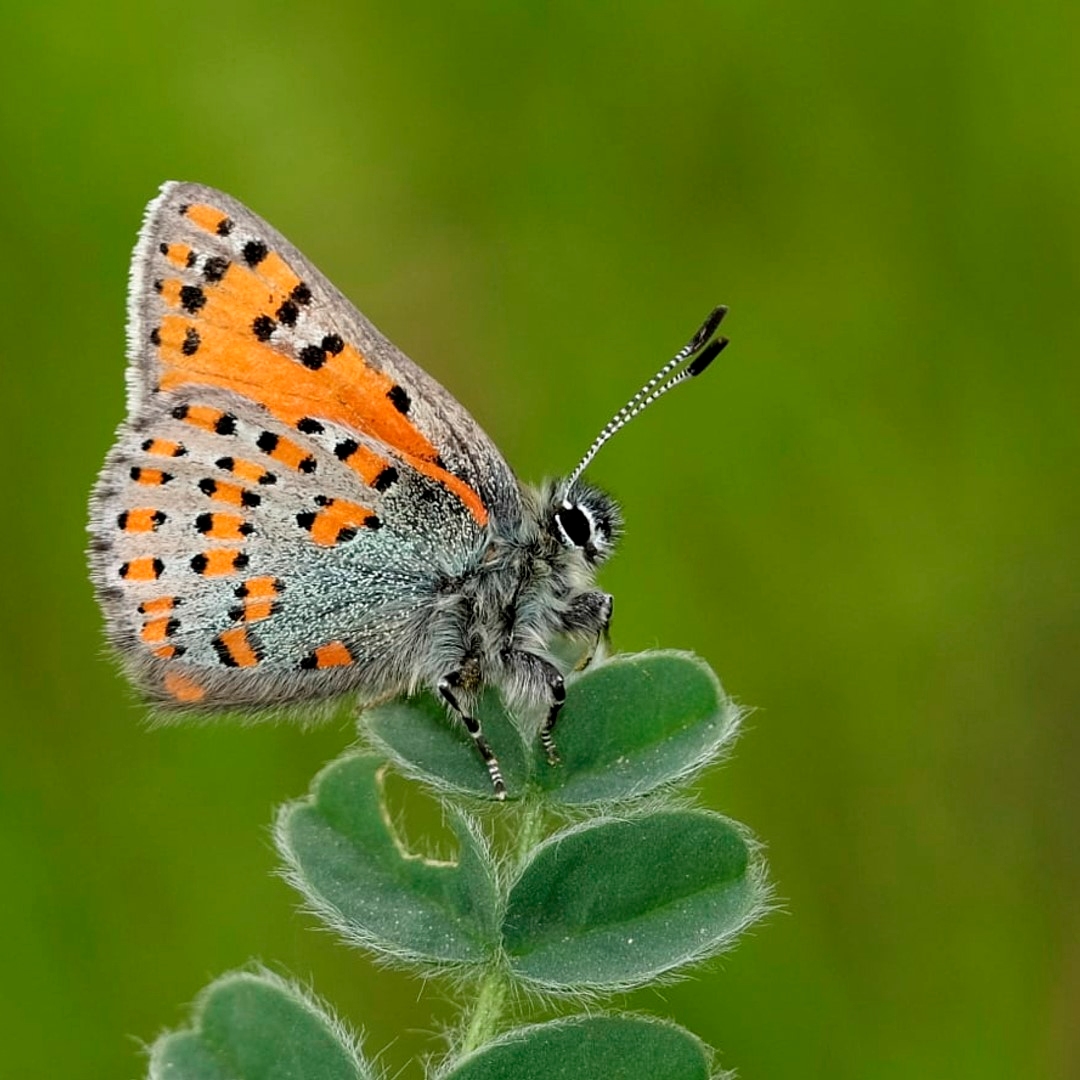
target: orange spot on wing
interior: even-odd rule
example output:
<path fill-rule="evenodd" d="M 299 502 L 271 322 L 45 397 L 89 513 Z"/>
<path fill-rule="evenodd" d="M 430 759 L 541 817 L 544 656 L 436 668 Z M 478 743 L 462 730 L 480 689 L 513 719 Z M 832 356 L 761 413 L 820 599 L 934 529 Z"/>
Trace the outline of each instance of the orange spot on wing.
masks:
<path fill-rule="evenodd" d="M 222 632 L 217 639 L 223 649 L 227 651 L 236 666 L 241 667 L 251 667 L 258 664 L 258 657 L 252 646 L 246 630 L 242 627 L 237 627 Z"/>
<path fill-rule="evenodd" d="M 150 620 L 144 624 L 140 634 L 141 640 L 148 644 L 162 644 L 168 636 L 171 617 L 166 616 Z"/>
<path fill-rule="evenodd" d="M 220 481 L 216 481 L 214 490 L 207 496 L 213 500 L 236 506 L 243 506 L 243 497 L 245 493 L 245 489 L 238 485 Z"/>
<path fill-rule="evenodd" d="M 321 669 L 340 666 L 349 666 L 355 662 L 350 652 L 343 642 L 335 641 L 319 647 L 315 651 L 316 668 Z"/>
<path fill-rule="evenodd" d="M 205 576 L 222 576 L 234 573 L 237 569 L 235 562 L 241 552 L 236 549 L 226 549 L 218 548 L 204 552 L 205 563 L 203 568 L 200 572 Z"/>
<path fill-rule="evenodd" d="M 166 256 L 171 263 L 178 267 L 187 267 L 189 259 L 192 253 L 192 249 L 188 245 L 180 243 L 169 245 Z"/>
<path fill-rule="evenodd" d="M 163 686 L 167 693 L 177 701 L 186 704 L 198 702 L 205 698 L 206 692 L 202 686 L 186 675 L 176 671 L 167 671 L 163 679 Z"/>
<path fill-rule="evenodd" d="M 200 333 L 200 348 L 189 357 L 180 350 L 189 321 L 178 316 L 166 316 L 159 333 L 171 348 L 162 350 L 161 389 L 170 390 L 190 384 L 220 386 L 263 405 L 275 418 L 292 427 L 303 417 L 314 416 L 359 432 L 395 449 L 410 466 L 454 493 L 482 526 L 489 516 L 477 492 L 437 463 L 438 449 L 397 409 L 388 396 L 396 384 L 390 376 L 371 367 L 355 347 L 347 343 L 337 355 L 328 353 L 320 369 L 312 370 L 254 334 L 253 322 L 263 314 L 272 318 L 288 294 L 284 286 L 297 277 L 281 278 L 273 251 L 258 266 L 261 275 L 234 262 L 220 283 L 204 288 L 206 302 L 192 321 Z M 162 293 L 173 306 L 179 305 L 179 283 L 165 282 Z"/>
<path fill-rule="evenodd" d="M 173 610 L 175 606 L 175 597 L 161 597 L 154 599 L 145 601 L 139 605 L 138 610 L 140 614 L 154 615 L 164 613 Z"/>
<path fill-rule="evenodd" d="M 211 433 L 216 433 L 217 426 L 225 414 L 222 410 L 202 405 L 193 405 L 188 407 L 187 411 L 184 417 L 184 421 Z"/>
<path fill-rule="evenodd" d="M 282 583 L 275 577 L 250 578 L 235 591 L 235 595 L 243 599 L 243 606 L 229 612 L 232 619 L 247 622 L 255 622 L 268 618 L 276 612 L 278 603 L 276 597 L 283 589 Z"/>
<path fill-rule="evenodd" d="M 152 557 L 143 557 L 124 564 L 121 570 L 121 576 L 130 581 L 148 581 L 155 580 L 159 577 L 162 567 L 159 559 Z"/>
<path fill-rule="evenodd" d="M 276 601 L 268 599 L 249 600 L 244 602 L 243 613 L 243 621 L 248 622 L 259 621 L 270 617 L 276 610 Z"/>
<path fill-rule="evenodd" d="M 253 599 L 273 598 L 281 592 L 281 584 L 275 577 L 268 577 L 251 578 L 244 582 L 240 595 L 246 598 Z"/>
<path fill-rule="evenodd" d="M 365 446 L 361 445 L 350 455 L 344 460 L 347 465 L 360 475 L 366 485 L 371 486 L 374 481 L 389 464 L 387 459 L 379 456 Z"/>
<path fill-rule="evenodd" d="M 233 459 L 230 472 L 241 479 L 254 483 L 260 483 L 268 474 L 262 466 L 249 461 L 238 459 Z"/>
<path fill-rule="evenodd" d="M 227 219 L 227 214 L 207 204 L 196 204 L 187 208 L 186 215 L 195 225 L 209 233 L 216 234 L 221 223 Z"/>
<path fill-rule="evenodd" d="M 176 645 L 166 644 L 152 650 L 154 656 L 164 659 L 169 659 L 177 655 L 178 651 Z"/>
<path fill-rule="evenodd" d="M 269 452 L 268 456 L 294 470 L 299 470 L 301 463 L 311 456 L 300 446 L 285 437 L 279 437 L 273 449 Z"/>
<path fill-rule="evenodd" d="M 146 532 L 153 531 L 157 524 L 159 511 L 153 508 L 137 508 L 126 512 L 123 528 L 128 532 Z"/>
<path fill-rule="evenodd" d="M 151 455 L 173 457 L 180 456 L 183 452 L 184 448 L 180 443 L 168 440 L 158 439 L 154 439 L 142 448 L 145 452 Z"/>
<path fill-rule="evenodd" d="M 166 279 L 162 284 L 161 293 L 162 297 L 169 306 L 174 307 L 178 307 L 180 303 L 180 293 L 182 286 L 182 282 L 178 279 Z"/>
<path fill-rule="evenodd" d="M 141 468 L 135 478 L 138 483 L 149 486 L 159 486 L 167 482 L 169 475 L 161 470 L 150 468 Z"/>
<path fill-rule="evenodd" d="M 223 513 L 213 513 L 211 517 L 210 528 L 202 534 L 210 539 L 221 540 L 243 540 L 246 533 L 240 530 L 245 523 L 244 518 L 238 515 Z"/>
<path fill-rule="evenodd" d="M 358 529 L 366 526 L 373 516 L 372 511 L 359 505 L 343 500 L 336 500 L 317 514 L 311 528 L 312 541 L 322 546 L 333 546 L 339 542 L 339 535 L 343 529 Z"/>

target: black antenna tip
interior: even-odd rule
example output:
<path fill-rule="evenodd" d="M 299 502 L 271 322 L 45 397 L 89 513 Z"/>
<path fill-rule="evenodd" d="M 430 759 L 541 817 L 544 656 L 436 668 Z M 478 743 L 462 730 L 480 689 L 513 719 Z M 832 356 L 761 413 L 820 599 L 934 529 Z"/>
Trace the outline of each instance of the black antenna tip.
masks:
<path fill-rule="evenodd" d="M 712 336 L 728 312 L 727 306 L 721 305 L 714 309 L 692 339 L 689 346 L 690 352 L 695 352 L 703 346 Z"/>
<path fill-rule="evenodd" d="M 701 374 L 729 343 L 729 339 L 722 337 L 714 340 L 689 364 L 686 370 L 688 376 L 693 377 Z"/>

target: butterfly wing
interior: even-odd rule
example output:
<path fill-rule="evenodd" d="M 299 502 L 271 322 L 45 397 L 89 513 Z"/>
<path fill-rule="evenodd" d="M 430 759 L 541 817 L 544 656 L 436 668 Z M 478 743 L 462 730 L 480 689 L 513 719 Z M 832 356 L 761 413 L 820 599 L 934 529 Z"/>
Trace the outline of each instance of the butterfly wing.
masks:
<path fill-rule="evenodd" d="M 476 557 L 494 521 L 512 527 L 522 514 L 520 489 L 511 471 L 484 432 L 450 394 L 385 339 L 302 255 L 258 217 L 227 195 L 195 184 L 167 184 L 149 208 L 133 261 L 129 317 L 129 413 L 103 470 L 91 502 L 92 571 L 113 640 L 138 686 L 165 703 L 189 707 L 277 704 L 359 688 L 370 698 L 410 686 L 418 677 L 418 650 L 441 583 Z"/>

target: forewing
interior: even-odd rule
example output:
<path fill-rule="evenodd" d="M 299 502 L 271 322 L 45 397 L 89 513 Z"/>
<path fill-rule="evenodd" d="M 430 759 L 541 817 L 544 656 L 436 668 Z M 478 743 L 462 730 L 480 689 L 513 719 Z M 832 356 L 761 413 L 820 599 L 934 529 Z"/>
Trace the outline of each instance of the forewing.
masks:
<path fill-rule="evenodd" d="M 220 386 L 250 397 L 288 427 L 310 416 L 331 421 L 395 449 L 411 467 L 447 486 L 463 503 L 481 526 L 492 516 L 511 525 L 521 514 L 519 487 L 509 467 L 479 425 L 447 391 L 389 342 L 304 256 L 260 218 L 228 195 L 199 185 L 170 182 L 150 206 L 134 259 L 129 319 L 130 409 L 133 414 L 156 389 L 171 390 L 187 385 Z"/>

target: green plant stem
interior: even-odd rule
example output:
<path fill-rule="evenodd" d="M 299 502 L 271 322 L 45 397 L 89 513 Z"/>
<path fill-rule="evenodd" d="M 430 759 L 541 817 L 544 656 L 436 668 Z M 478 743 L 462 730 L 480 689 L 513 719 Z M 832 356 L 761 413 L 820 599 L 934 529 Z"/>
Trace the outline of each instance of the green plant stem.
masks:
<path fill-rule="evenodd" d="M 497 1034 L 508 997 L 509 988 L 504 970 L 500 965 L 488 969 L 480 984 L 461 1048 L 462 1055 L 466 1055 L 488 1042 Z M 543 837 L 543 807 L 541 798 L 529 796 L 522 803 L 514 851 L 515 868 L 520 870 L 529 859 L 534 849 Z"/>
<path fill-rule="evenodd" d="M 514 853 L 516 869 L 520 871 L 530 857 L 533 850 L 543 837 L 543 807 L 542 798 L 530 794 L 522 803 L 516 844 Z"/>
<path fill-rule="evenodd" d="M 496 1035 L 508 993 L 508 988 L 503 970 L 499 967 L 490 968 L 480 984 L 476 997 L 476 1001 L 461 1048 L 461 1055 L 466 1055 L 488 1042 Z"/>

